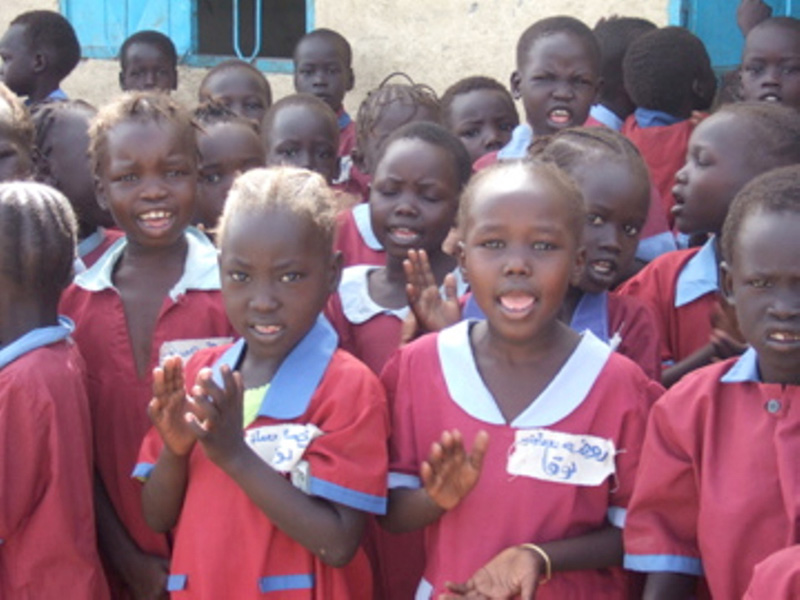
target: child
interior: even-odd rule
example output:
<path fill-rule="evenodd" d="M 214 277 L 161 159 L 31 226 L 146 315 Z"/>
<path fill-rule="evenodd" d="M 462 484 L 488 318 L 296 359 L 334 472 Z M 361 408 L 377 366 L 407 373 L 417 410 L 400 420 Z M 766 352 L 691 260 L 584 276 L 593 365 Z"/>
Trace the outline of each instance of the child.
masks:
<path fill-rule="evenodd" d="M 427 564 L 416 598 L 436 597 L 445 591 L 445 581 L 465 581 L 500 550 L 519 544 L 509 550 L 532 567 L 532 580 L 553 578 L 538 590 L 537 598 L 625 598 L 625 579 L 617 566 L 622 559 L 621 527 L 636 471 L 648 408 L 662 389 L 627 359 L 613 352 L 589 332 L 579 336 L 557 318 L 569 283 L 581 270 L 580 241 L 585 215 L 579 190 L 560 170 L 550 164 L 509 162 L 490 167 L 473 178 L 462 197 L 458 220 L 463 242 L 460 263 L 487 321 L 464 322 L 401 348 L 388 362 L 382 374 L 393 416 L 390 444 L 390 497 L 386 523 L 394 531 L 425 527 Z M 504 593 L 477 589 L 489 597 L 510 597 L 521 590 Z M 463 440 L 474 440 L 472 451 L 466 453 Z"/>
<path fill-rule="evenodd" d="M 216 250 L 203 234 L 187 227 L 194 213 L 197 179 L 197 149 L 194 124 L 189 114 L 166 94 L 128 94 L 101 110 L 90 129 L 90 154 L 99 199 L 110 211 L 124 235 L 89 270 L 79 275 L 62 297 L 61 310 L 76 322 L 74 337 L 91 370 L 88 379 L 88 393 L 95 434 L 95 459 L 100 482 L 97 498 L 99 544 L 114 575 L 112 586 L 116 598 L 149 597 L 163 591 L 167 575 L 168 539 L 148 529 L 141 512 L 140 487 L 129 478 L 140 444 L 149 427 L 145 409 L 152 393 L 151 371 L 163 355 L 176 353 L 186 356 L 199 347 L 231 340 L 232 332 L 220 297 Z"/>
<path fill-rule="evenodd" d="M 281 99 L 269 110 L 262 124 L 262 138 L 265 149 L 267 166 L 282 165 L 290 165 L 318 172 L 330 185 L 339 172 L 339 158 L 337 152 L 339 141 L 339 128 L 336 120 L 336 116 L 327 104 L 313 95 L 304 93 L 291 95 Z"/>
<path fill-rule="evenodd" d="M 635 113 L 626 119 L 622 131 L 638 147 L 649 167 L 651 179 L 658 191 L 665 214 L 672 228 L 675 216 L 670 212 L 674 202 L 671 192 L 675 175 L 685 160 L 689 137 L 696 123 L 691 118 L 693 110 L 706 110 L 712 101 L 716 85 L 708 54 L 701 40 L 684 28 L 666 27 L 642 35 L 632 42 L 624 57 L 623 70 L 625 86 L 636 107 Z"/>
<path fill-rule="evenodd" d="M 339 130 L 338 157 L 349 157 L 355 145 L 356 125 L 344 108 L 343 101 L 345 94 L 352 90 L 355 82 L 352 66 L 352 53 L 350 44 L 341 34 L 329 29 L 317 29 L 302 36 L 295 47 L 293 56 L 295 69 L 294 76 L 294 87 L 296 92 L 312 94 L 325 102 L 335 113 Z"/>
<path fill-rule="evenodd" d="M 516 127 L 509 143 L 496 153 L 490 153 L 476 163 L 476 170 L 497 161 L 523 158 L 536 135 L 548 135 L 565 128 L 583 125 L 600 87 L 600 48 L 591 30 L 579 20 L 565 16 L 556 16 L 537 21 L 525 30 L 518 40 L 516 50 L 516 69 L 511 76 L 511 88 L 514 98 L 522 100 L 526 122 Z"/>
<path fill-rule="evenodd" d="M 168 93 L 177 89 L 178 78 L 177 69 L 177 53 L 174 45 L 169 37 L 160 32 L 151 30 L 137 31 L 124 41 L 119 52 L 120 69 L 119 76 L 120 87 L 124 91 L 143 91 L 156 90 Z"/>
<path fill-rule="evenodd" d="M 515 127 L 520 123 L 513 99 L 507 89 L 497 81 L 488 77 L 475 76 L 461 79 L 446 90 L 441 100 L 443 124 L 463 142 L 473 162 L 485 154 L 498 150 L 507 144 Z"/>
<path fill-rule="evenodd" d="M 686 165 L 676 175 L 674 218 L 679 231 L 688 234 L 714 234 L 702 247 L 669 253 L 658 258 L 619 288 L 618 293 L 635 296 L 645 301 L 655 313 L 662 340 L 663 383 L 669 387 L 684 374 L 717 358 L 725 358 L 741 351 L 740 344 L 720 330 L 712 333 L 712 317 L 717 320 L 718 269 L 719 257 L 717 237 L 732 199 L 745 183 L 757 175 L 776 167 L 800 162 L 800 115 L 787 107 L 765 103 L 729 104 L 701 123 L 691 135 Z"/>
<path fill-rule="evenodd" d="M 800 20 L 789 17 L 777 17 L 765 20 L 751 30 L 747 35 L 743 52 L 741 71 L 741 94 L 744 100 L 763 100 L 783 103 L 798 109 L 800 105 Z"/>
<path fill-rule="evenodd" d="M 84 384 L 85 365 L 70 337 L 71 322 L 57 318 L 57 307 L 60 294 L 72 277 L 76 223 L 67 201 L 59 192 L 38 183 L 0 183 L 0 300 L 0 474 L 0 598 L 58 598 L 67 593 L 72 597 L 90 600 L 107 600 L 108 592 L 97 553 L 92 495 L 93 477 L 90 416 Z"/>
<path fill-rule="evenodd" d="M 16 94 L 21 97 L 27 97 L 27 104 L 34 104 L 47 99 L 66 99 L 66 95 L 60 88 L 61 81 L 66 78 L 78 64 L 80 57 L 80 46 L 74 30 L 67 19 L 57 12 L 42 10 L 36 10 L 23 13 L 14 18 L 0 41 L 0 56 L 2 63 L 0 70 L 0 79 Z"/>
<path fill-rule="evenodd" d="M 240 116 L 253 120 L 260 125 L 267 111 L 272 103 L 271 87 L 265 76 L 257 69 L 249 63 L 235 59 L 230 59 L 222 62 L 211 69 L 204 77 L 199 87 L 198 98 L 200 102 L 214 101 L 224 105 Z"/>
<path fill-rule="evenodd" d="M 601 55 L 601 68 L 600 73 L 602 81 L 596 104 L 591 107 L 590 115 L 586 123 L 587 126 L 603 125 L 617 131 L 621 130 L 624 122 L 634 111 L 636 107 L 625 88 L 623 77 L 623 59 L 626 51 L 632 42 L 642 35 L 657 28 L 655 24 L 645 19 L 613 16 L 601 19 L 595 26 L 593 32 L 599 44 Z"/>
<path fill-rule="evenodd" d="M 713 598 L 742 598 L 756 565 L 771 554 L 798 543 L 797 458 L 800 448 L 800 413 L 796 410 L 800 397 L 800 296 L 798 292 L 800 243 L 800 169 L 797 165 L 767 172 L 749 183 L 735 198 L 725 222 L 722 237 L 722 285 L 726 301 L 735 309 L 741 331 L 750 348 L 741 356 L 693 372 L 661 398 L 652 409 L 639 472 L 625 527 L 626 567 L 647 573 L 646 598 L 687 598 L 692 596 L 696 576 L 702 575 Z"/>
<path fill-rule="evenodd" d="M 356 146 L 352 154 L 352 162 L 343 164 L 344 180 L 337 181 L 337 187 L 347 193 L 353 194 L 365 202 L 342 214 L 338 219 L 336 239 L 334 245 L 337 250 L 342 252 L 345 266 L 360 264 L 385 265 L 383 248 L 372 229 L 369 207 L 366 203 L 369 199 L 371 178 L 377 162 L 377 157 L 389 136 L 403 125 L 418 121 L 441 123 L 440 103 L 433 90 L 425 84 L 418 84 L 402 73 L 389 75 L 376 89 L 369 92 L 359 108 L 357 120 Z M 405 77 L 409 83 L 391 83 L 394 77 Z"/>
<path fill-rule="evenodd" d="M 285 168 L 251 170 L 236 180 L 223 214 L 218 237 L 223 294 L 229 318 L 242 338 L 236 345 L 198 352 L 182 374 L 181 359 L 170 359 L 154 373 L 154 397 L 148 409 L 155 427 L 144 441 L 136 474 L 147 476 L 143 492 L 143 508 L 149 523 L 164 533 L 177 524 L 169 590 L 189 598 L 260 598 L 268 591 L 285 598 L 370 598 L 371 589 L 366 558 L 358 548 L 365 512 L 384 513 L 388 419 L 384 393 L 376 377 L 351 356 L 336 349 L 336 334 L 319 312 L 338 281 L 340 259 L 331 249 L 334 221 L 331 193 L 321 177 L 304 170 Z M 231 541 L 245 552 L 232 551 Z"/>
<path fill-rule="evenodd" d="M 239 116 L 223 106 L 212 102 L 200 105 L 195 111 L 194 115 L 199 127 L 197 138 L 199 157 L 199 179 L 196 214 L 193 221 L 208 234 L 211 235 L 222 212 L 227 194 L 236 176 L 240 173 L 265 165 L 265 155 L 257 124 L 250 120 Z"/>
<path fill-rule="evenodd" d="M 96 109 L 82 100 L 44 103 L 38 106 L 33 116 L 36 136 L 34 153 L 37 179 L 58 189 L 69 199 L 78 220 L 78 238 L 76 272 L 81 272 L 92 266 L 122 234 L 116 229 L 107 229 L 115 224 L 108 210 L 101 207 L 97 199 L 94 179 L 88 157 L 89 141 L 88 131 L 91 119 L 96 115 Z"/>
<path fill-rule="evenodd" d="M 32 157 L 34 134 L 34 128 L 29 113 L 16 95 L 0 81 L 0 182 L 27 179 L 32 173 L 33 166 Z"/>

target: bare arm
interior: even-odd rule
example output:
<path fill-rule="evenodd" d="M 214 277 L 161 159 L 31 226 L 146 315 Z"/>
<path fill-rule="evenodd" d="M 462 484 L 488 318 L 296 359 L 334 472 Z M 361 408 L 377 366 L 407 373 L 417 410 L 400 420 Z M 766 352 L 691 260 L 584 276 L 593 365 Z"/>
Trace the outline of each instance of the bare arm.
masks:
<path fill-rule="evenodd" d="M 697 581 L 696 577 L 689 575 L 674 573 L 660 572 L 662 573 L 652 573 L 648 575 L 643 596 L 643 600 L 681 600 L 694 598 Z"/>

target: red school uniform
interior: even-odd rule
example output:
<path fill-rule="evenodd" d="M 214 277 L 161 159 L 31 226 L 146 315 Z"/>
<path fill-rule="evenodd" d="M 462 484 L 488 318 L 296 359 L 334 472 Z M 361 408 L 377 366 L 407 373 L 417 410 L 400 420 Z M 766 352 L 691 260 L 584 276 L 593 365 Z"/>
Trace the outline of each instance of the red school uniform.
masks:
<path fill-rule="evenodd" d="M 96 231 L 87 237 L 78 244 L 78 258 L 76 261 L 76 273 L 80 273 L 92 267 L 99 259 L 123 234 L 120 230 L 114 228 L 110 229 L 99 227 Z"/>
<path fill-rule="evenodd" d="M 263 399 L 257 418 L 244 430 L 249 444 L 265 461 L 306 493 L 367 512 L 384 514 L 386 503 L 387 438 L 389 429 L 388 412 L 383 391 L 377 378 L 352 356 L 336 349 L 336 334 L 322 316 L 317 323 L 282 363 Z M 217 600 L 222 598 L 257 599 L 272 591 L 281 600 L 370 599 L 372 592 L 368 562 L 361 549 L 345 568 L 331 568 L 274 525 L 225 472 L 209 461 L 198 444 L 190 455 L 187 487 L 177 527 L 168 588 L 174 599 Z M 194 381 L 201 368 L 211 366 L 219 383 L 219 368 L 224 364 L 235 370 L 246 348 L 243 339 L 232 346 L 199 351 L 186 366 L 187 387 Z M 144 440 L 134 476 L 147 477 L 158 458 L 162 443 L 154 427 Z"/>
<path fill-rule="evenodd" d="M 487 430 L 490 440 L 479 483 L 458 505 L 425 529 L 427 565 L 415 598 L 428 599 L 444 592 L 445 581 L 465 581 L 501 550 L 522 543 L 541 543 L 584 534 L 611 524 L 622 527 L 636 471 L 648 410 L 663 388 L 646 377 L 638 367 L 587 332 L 553 381 L 513 422 L 507 424 L 478 371 L 469 339 L 470 322 L 466 321 L 406 345 L 391 358 L 382 375 L 392 414 L 389 487 L 420 488 L 419 467 L 444 429 L 457 428 L 470 444 L 479 430 Z M 548 584 L 537 589 L 537 600 L 627 598 L 627 583 L 620 568 L 556 573 Z"/>
<path fill-rule="evenodd" d="M 227 320 L 220 291 L 216 250 L 202 233 L 190 227 L 185 235 L 189 246 L 183 275 L 164 300 L 153 334 L 150 364 L 143 379 L 137 373 L 122 300 L 112 281 L 113 270 L 127 243 L 126 238 L 119 239 L 91 269 L 79 275 L 62 296 L 60 310 L 76 322 L 74 337 L 89 367 L 87 388 L 93 424 L 96 467 L 116 512 L 131 537 L 142 551 L 165 557 L 169 555 L 167 536 L 156 533 L 147 526 L 141 512 L 140 487 L 128 477 L 135 464 L 139 445 L 151 425 L 145 409 L 152 396 L 152 369 L 160 363 L 160 352 L 188 354 L 200 347 L 231 341 L 234 332 Z"/>
<path fill-rule="evenodd" d="M 375 235 L 371 223 L 370 207 L 368 203 L 362 203 L 338 215 L 336 233 L 334 241 L 334 250 L 341 252 L 343 257 L 343 268 L 355 265 L 374 265 L 383 266 L 386 262 L 386 255 L 382 245 Z"/>
<path fill-rule="evenodd" d="M 0 349 L 0 598 L 13 599 L 72 597 L 89 600 L 106 600 L 108 591 L 97 551 L 93 502 L 93 474 L 90 415 L 84 384 L 85 366 L 76 346 L 68 337 L 71 327 L 64 324 L 36 329 Z"/>
<path fill-rule="evenodd" d="M 704 576 L 712 597 L 723 599 L 743 597 L 756 565 L 773 553 L 799 542 L 797 525 L 800 521 L 800 472 L 797 467 L 800 445 L 800 386 L 762 383 L 758 377 L 757 356 L 751 348 L 740 357 L 699 369 L 679 381 L 653 407 L 641 459 L 640 474 L 635 487 L 625 528 L 625 567 L 644 572 L 664 571 Z"/>
<path fill-rule="evenodd" d="M 800 536 L 797 545 L 778 551 L 754 567 L 754 574 L 743 600 L 795 600 L 800 597 Z"/>
<path fill-rule="evenodd" d="M 650 307 L 656 319 L 662 344 L 661 356 L 663 365 L 681 361 L 708 343 L 712 330 L 711 317 L 718 303 L 718 268 L 714 238 L 711 238 L 703 247 L 671 252 L 657 258 L 631 279 L 622 284 L 615 293 L 638 298 Z"/>

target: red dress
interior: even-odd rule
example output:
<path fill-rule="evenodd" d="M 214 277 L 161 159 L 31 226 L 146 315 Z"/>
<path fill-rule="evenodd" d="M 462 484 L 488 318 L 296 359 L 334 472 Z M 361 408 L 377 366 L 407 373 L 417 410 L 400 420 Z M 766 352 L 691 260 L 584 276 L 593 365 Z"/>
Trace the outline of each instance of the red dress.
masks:
<path fill-rule="evenodd" d="M 343 257 L 343 268 L 355 265 L 374 265 L 383 266 L 386 262 L 385 252 L 380 242 L 375 236 L 371 226 L 369 204 L 361 203 L 337 216 L 337 228 L 334 243 L 334 249 L 341 252 Z"/>

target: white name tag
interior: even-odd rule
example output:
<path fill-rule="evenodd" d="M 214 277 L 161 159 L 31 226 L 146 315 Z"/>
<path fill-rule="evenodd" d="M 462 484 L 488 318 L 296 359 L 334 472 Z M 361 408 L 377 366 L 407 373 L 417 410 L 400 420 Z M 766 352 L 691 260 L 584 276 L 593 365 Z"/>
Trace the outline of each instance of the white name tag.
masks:
<path fill-rule="evenodd" d="M 254 428 L 245 431 L 246 442 L 258 455 L 264 461 L 277 471 L 284 473 L 290 472 L 299 464 L 308 445 L 323 433 L 320 429 L 311 424 L 287 424 L 285 425 L 273 425 Z"/>
<path fill-rule="evenodd" d="M 201 349 L 210 348 L 233 342 L 233 337 L 215 337 L 213 338 L 187 339 L 166 341 L 161 346 L 159 352 L 159 364 L 163 364 L 164 360 L 171 356 L 180 356 L 184 363 L 196 352 Z"/>
<path fill-rule="evenodd" d="M 532 477 L 541 480 L 577 485 L 592 486 L 600 485 L 608 476 L 615 474 L 615 446 L 613 441 L 595 436 L 571 434 L 541 428 L 517 430 L 514 443 L 508 460 L 507 469 L 510 474 Z"/>

